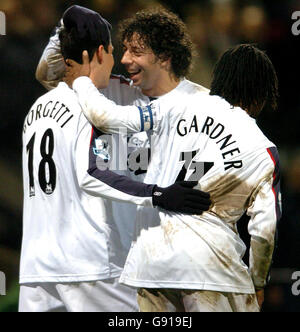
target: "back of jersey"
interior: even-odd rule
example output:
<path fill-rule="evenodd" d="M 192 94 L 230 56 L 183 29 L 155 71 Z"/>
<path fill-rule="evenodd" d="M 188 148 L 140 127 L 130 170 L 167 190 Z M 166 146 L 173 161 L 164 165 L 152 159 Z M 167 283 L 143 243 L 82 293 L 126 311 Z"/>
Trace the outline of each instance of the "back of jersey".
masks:
<path fill-rule="evenodd" d="M 249 230 L 251 235 L 269 243 L 272 248 L 276 224 L 276 213 L 278 193 L 275 188 L 276 148 L 263 134 L 249 115 L 241 109 L 232 107 L 220 97 L 212 96 L 199 92 L 189 93 L 178 89 L 161 98 L 159 108 L 156 113 L 156 124 L 153 129 L 152 144 L 154 151 L 145 180 L 146 183 L 154 183 L 165 188 L 176 181 L 199 181 L 197 188 L 211 193 L 212 205 L 208 211 L 199 216 L 184 215 L 161 210 L 158 216 L 155 212 L 143 207 L 139 207 L 137 238 L 128 257 L 122 279 L 132 286 L 141 287 L 147 282 L 148 287 L 157 287 L 203 289 L 234 292 L 249 293 L 254 291 L 248 268 L 243 262 L 242 258 L 246 249 L 237 232 L 236 223 L 246 210 L 251 216 Z M 261 254 L 269 259 L 270 251 Z"/>
<path fill-rule="evenodd" d="M 90 135 L 90 126 L 82 114 L 73 91 L 64 83 L 60 83 L 58 87 L 39 98 L 32 107 L 25 119 L 23 131 L 23 174 L 24 196 L 23 219 L 23 235 L 20 280 L 21 283 L 39 282 L 76 281 L 97 278 L 108 270 L 106 263 L 101 271 L 100 261 L 108 263 L 106 243 L 101 233 L 96 227 L 92 227 L 93 220 L 91 212 L 87 213 L 85 208 L 93 201 L 84 195 L 80 189 L 76 175 L 75 146 L 78 133 L 88 126 L 87 135 Z M 105 201 L 94 199 L 93 204 L 99 216 L 102 205 L 105 205 Z M 88 155 L 82 157 L 88 159 Z"/>

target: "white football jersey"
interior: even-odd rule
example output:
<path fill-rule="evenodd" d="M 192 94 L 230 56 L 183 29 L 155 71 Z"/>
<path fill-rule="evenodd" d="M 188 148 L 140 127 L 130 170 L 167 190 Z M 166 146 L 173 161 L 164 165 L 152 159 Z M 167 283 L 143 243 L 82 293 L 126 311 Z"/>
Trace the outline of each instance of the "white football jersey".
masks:
<path fill-rule="evenodd" d="M 54 223 L 51 237 L 56 241 L 41 241 L 43 248 L 39 256 L 34 250 L 38 238 L 44 239 L 48 237 L 47 233 L 53 225 L 49 224 L 47 228 L 40 227 L 35 230 L 31 220 L 33 211 L 36 211 L 37 199 L 28 199 L 25 193 L 24 198 L 24 232 L 22 244 L 22 253 L 20 282 L 25 283 L 47 281 L 83 281 L 104 279 L 119 276 L 131 243 L 135 227 L 136 205 L 119 201 L 114 201 L 88 196 L 84 194 L 75 202 L 83 209 L 76 218 L 83 221 L 78 230 L 76 224 L 72 225 L 75 230 L 74 236 L 80 232 L 84 242 L 90 243 L 73 252 L 73 242 L 62 237 L 60 241 L 63 245 L 59 243 L 55 234 L 60 228 Z M 78 105 L 74 96 L 64 84 L 58 88 L 58 92 L 64 88 L 71 104 L 78 114 L 78 119 L 72 116 L 72 123 L 77 122 L 82 124 L 83 129 L 80 136 L 86 138 L 78 140 L 83 143 L 83 150 L 89 147 L 92 142 L 95 149 L 104 143 L 109 143 L 96 151 L 100 157 L 108 156 L 115 162 L 113 169 L 116 174 L 128 176 L 137 181 L 143 182 L 145 170 L 137 170 L 139 175 L 136 175 L 136 170 L 129 170 L 126 156 L 137 158 L 140 151 L 148 151 L 149 147 L 146 133 L 133 134 L 128 137 L 124 134 L 121 141 L 124 152 L 120 156 L 119 135 L 94 137 L 94 142 L 91 141 L 92 128 L 79 116 Z M 58 35 L 59 29 L 54 33 L 44 51 L 39 63 L 36 75 L 38 80 L 49 90 L 55 89 L 63 77 L 65 65 L 61 53 Z M 149 103 L 149 98 L 142 95 L 139 89 L 130 86 L 130 81 L 119 75 L 112 75 L 108 87 L 101 92 L 120 105 L 141 105 Z M 28 172 L 24 166 L 24 192 L 28 190 Z M 64 201 L 60 201 L 60 207 L 53 208 L 57 216 L 68 206 L 63 207 Z M 75 138 L 79 133 L 80 128 L 72 128 L 73 132 L 68 139 Z M 69 263 L 62 261 L 63 257 L 73 258 L 69 255 L 78 255 L 76 260 L 71 259 Z M 28 162 L 29 151 L 27 147 L 27 154 L 23 151 L 23 163 Z M 73 211 L 71 215 L 59 218 L 63 221 L 68 217 L 70 222 L 75 215 Z M 76 191 L 80 190 L 76 184 L 65 187 Z M 104 187 L 97 188 L 98 182 L 95 187 L 96 194 L 106 194 L 100 192 Z M 24 133 L 24 144 L 28 144 L 27 142 L 29 135 Z M 53 251 L 51 246 L 62 249 Z M 69 147 L 75 142 L 68 141 Z M 75 161 L 70 156 L 68 162 Z M 76 175 L 73 170 L 70 174 Z M 48 264 L 43 264 L 44 259 Z M 125 148 L 123 142 L 127 142 Z M 88 163 L 87 157 L 84 163 Z M 86 226 L 90 223 L 94 226 Z M 71 164 L 66 162 L 71 168 Z M 45 255 L 50 257 L 45 259 Z M 99 211 L 94 213 L 95 209 Z M 30 133 L 34 132 L 35 128 Z"/>
<path fill-rule="evenodd" d="M 65 71 L 65 64 L 61 52 L 59 33 L 64 24 L 61 19 L 60 26 L 55 29 L 55 33 L 51 36 L 49 41 L 43 52 L 36 71 L 36 76 L 40 83 L 48 90 L 55 88 L 62 79 Z M 101 91 L 107 97 L 120 105 L 145 105 L 149 103 L 149 98 L 143 95 L 139 89 L 131 86 L 131 81 L 119 75 L 111 75 L 109 86 Z M 127 149 L 128 156 L 123 155 L 118 159 L 122 160 L 122 165 L 117 164 L 114 170 L 118 174 L 128 176 L 137 181 L 143 181 L 146 170 L 146 166 L 141 170 L 130 170 L 127 166 L 127 159 L 138 158 L 138 154 L 146 154 L 150 148 L 146 133 L 138 133 L 130 135 L 122 134 L 122 142 L 128 140 Z M 121 237 L 122 243 L 127 253 L 129 249 L 134 231 L 134 224 L 131 220 L 135 219 L 136 211 L 136 206 L 131 204 L 112 201 L 112 212 Z M 119 156 L 120 149 L 119 146 L 120 140 L 119 135 L 113 135 L 108 140 L 114 156 Z"/>
<path fill-rule="evenodd" d="M 156 182 L 159 186 L 165 187 L 177 181 L 184 180 L 198 181 L 198 188 L 211 193 L 212 207 L 200 216 L 193 216 L 140 207 L 138 213 L 136 237 L 131 247 L 120 281 L 136 287 L 201 289 L 226 292 L 253 293 L 254 287 L 261 287 L 265 285 L 272 258 L 277 221 L 281 213 L 279 179 L 279 163 L 277 149 L 264 135 L 258 127 L 254 119 L 241 109 L 230 105 L 219 96 L 211 96 L 201 91 L 198 86 L 185 79 L 172 91 L 145 107 L 120 107 L 109 101 L 97 91 L 87 77 L 76 79 L 73 85 L 85 114 L 99 128 L 109 132 L 117 132 L 119 127 L 125 127 L 131 132 L 142 130 L 150 130 L 152 155 L 145 180 L 146 184 Z M 250 217 L 248 229 L 251 236 L 250 261 L 249 270 L 242 260 L 246 247 L 239 236 L 236 224 L 245 211 Z"/>
<path fill-rule="evenodd" d="M 101 171 L 97 166 L 99 161 L 117 159 L 118 155 L 110 150 L 109 136 L 93 129 L 81 111 L 74 92 L 63 81 L 55 88 L 38 99 L 34 104 L 25 118 L 23 132 L 23 182 L 24 188 L 23 235 L 20 274 L 20 283 L 47 282 L 66 282 L 89 281 L 118 277 L 123 267 L 127 253 L 121 242 L 128 247 L 131 234 L 122 234 L 122 229 L 128 232 L 126 223 L 134 224 L 134 215 L 125 215 L 122 220 L 115 220 L 121 216 L 115 216 L 112 199 L 123 202 L 152 206 L 152 187 L 139 182 L 134 182 L 125 176 L 121 177 L 108 170 Z M 111 88 L 120 100 L 124 98 L 129 102 L 136 98 L 136 92 L 125 84 L 120 84 L 120 77 L 114 77 L 111 81 L 110 88 L 105 92 L 110 95 Z M 123 97 L 122 90 L 128 90 Z"/>

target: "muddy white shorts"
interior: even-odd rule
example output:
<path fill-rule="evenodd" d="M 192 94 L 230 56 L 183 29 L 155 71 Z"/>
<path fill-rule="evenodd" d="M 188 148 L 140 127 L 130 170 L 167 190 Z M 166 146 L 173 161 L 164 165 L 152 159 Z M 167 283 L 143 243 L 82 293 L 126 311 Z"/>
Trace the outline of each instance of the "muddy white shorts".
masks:
<path fill-rule="evenodd" d="M 140 312 L 259 312 L 260 310 L 257 300 L 256 294 L 250 294 L 230 293 L 211 291 L 168 289 L 146 289 L 138 289 L 138 301 Z"/>
<path fill-rule="evenodd" d="M 21 285 L 20 289 L 19 304 L 19 312 L 134 312 L 138 311 L 137 297 L 137 293 L 136 289 L 118 283 L 118 278 L 91 282 L 69 283 L 40 283 Z"/>

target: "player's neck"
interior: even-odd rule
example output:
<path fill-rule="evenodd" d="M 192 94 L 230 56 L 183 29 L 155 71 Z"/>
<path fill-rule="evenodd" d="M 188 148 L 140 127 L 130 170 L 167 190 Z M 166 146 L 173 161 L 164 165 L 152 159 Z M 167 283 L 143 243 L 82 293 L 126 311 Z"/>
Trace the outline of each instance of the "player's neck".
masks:
<path fill-rule="evenodd" d="M 163 77 L 154 84 L 152 85 L 154 86 L 149 89 L 142 89 L 142 93 L 147 96 L 150 97 L 158 97 L 164 95 L 169 92 L 176 88 L 180 82 L 180 79 L 170 75 L 168 75 Z"/>

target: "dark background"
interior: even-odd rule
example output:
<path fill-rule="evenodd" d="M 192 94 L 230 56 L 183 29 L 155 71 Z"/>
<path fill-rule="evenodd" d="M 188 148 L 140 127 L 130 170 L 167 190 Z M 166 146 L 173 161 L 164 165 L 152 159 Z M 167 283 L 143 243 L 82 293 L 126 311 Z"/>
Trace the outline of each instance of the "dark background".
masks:
<path fill-rule="evenodd" d="M 267 52 L 275 67 L 279 77 L 280 91 L 279 109 L 275 112 L 264 110 L 258 121 L 259 126 L 270 139 L 277 145 L 281 159 L 283 216 L 278 226 L 278 246 L 275 252 L 270 284 L 266 289 L 263 311 L 300 311 L 300 296 L 292 295 L 292 273 L 300 269 L 300 157 L 300 125 L 299 56 L 300 36 L 293 36 L 291 29 L 294 22 L 291 18 L 293 12 L 300 9 L 300 0 L 271 1 L 261 0 L 254 1 L 240 0 L 174 0 L 170 1 L 130 0 L 51 1 L 47 0 L 0 0 L 0 10 L 6 14 L 6 35 L 0 37 L 0 167 L 0 270 L 6 274 L 7 282 L 7 296 L 0 296 L 0 311 L 17 311 L 18 290 L 17 286 L 22 229 L 22 198 L 21 151 L 22 147 L 21 134 L 24 117 L 37 97 L 47 91 L 35 80 L 35 69 L 52 30 L 59 20 L 64 10 L 72 4 L 79 4 L 98 11 L 113 24 L 113 28 L 116 64 L 112 72 L 125 74 L 124 69 L 118 64 L 121 54 L 116 36 L 118 22 L 140 9 L 161 4 L 176 12 L 186 23 L 196 45 L 198 53 L 190 79 L 209 88 L 213 66 L 221 54 L 229 47 L 238 43 L 249 42 L 254 43 Z M 245 215 L 239 223 L 240 234 L 248 245 L 247 228 L 248 219 Z"/>

